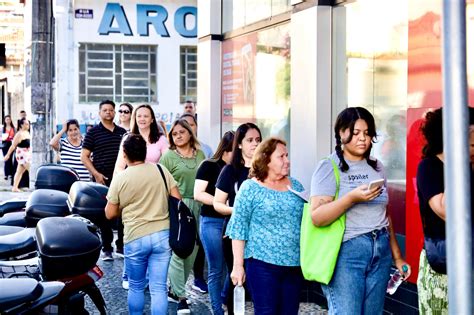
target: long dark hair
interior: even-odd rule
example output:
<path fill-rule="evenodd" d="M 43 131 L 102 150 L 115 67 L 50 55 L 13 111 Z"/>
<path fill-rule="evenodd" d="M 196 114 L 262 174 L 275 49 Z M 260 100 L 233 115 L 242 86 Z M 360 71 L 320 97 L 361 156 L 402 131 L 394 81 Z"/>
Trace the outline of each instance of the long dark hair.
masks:
<path fill-rule="evenodd" d="M 220 160 L 225 152 L 232 152 L 232 149 L 234 137 L 235 134 L 234 131 L 227 131 L 223 136 L 218 146 L 216 151 L 212 157 L 211 160 L 217 161 Z"/>
<path fill-rule="evenodd" d="M 425 118 L 421 126 L 420 125 L 420 130 L 424 137 L 426 142 L 422 149 L 422 156 L 423 158 L 435 156 L 443 152 L 443 135 L 442 112 L 442 107 L 433 111 L 426 112 Z"/>
<path fill-rule="evenodd" d="M 16 130 L 13 124 L 13 122 L 10 115 L 5 115 L 4 117 L 3 128 L 3 132 L 6 132 L 7 125 L 6 123 L 6 119 L 7 117 L 10 118 L 10 124 L 9 124 L 11 128 L 15 131 Z"/>
<path fill-rule="evenodd" d="M 242 150 L 240 147 L 245 136 L 248 131 L 248 130 L 253 129 L 257 130 L 261 139 L 261 132 L 257 125 L 249 122 L 243 124 L 238 127 L 235 133 L 233 145 L 233 150 L 232 159 L 230 164 L 232 165 L 234 169 L 236 169 L 245 164 L 245 162 L 242 155 Z"/>
<path fill-rule="evenodd" d="M 352 140 L 355 124 L 358 119 L 361 119 L 365 121 L 368 127 L 368 136 L 371 137 L 371 143 L 368 149 L 363 156 L 367 161 L 367 162 L 374 170 L 378 171 L 377 164 L 377 160 L 372 160 L 370 157 L 370 153 L 372 148 L 372 144 L 376 138 L 376 131 L 375 122 L 373 116 L 367 109 L 360 107 L 351 107 L 344 109 L 338 116 L 334 128 L 336 143 L 336 148 L 335 146 L 336 153 L 340 160 L 339 168 L 344 172 L 345 172 L 350 168 L 344 158 L 342 147 L 343 144 L 348 143 Z M 340 135 L 340 131 L 343 131 L 349 128 L 350 132 L 350 136 L 343 142 Z"/>
<path fill-rule="evenodd" d="M 18 130 L 21 130 L 23 125 L 26 121 L 28 121 L 26 117 L 24 117 L 20 119 L 18 125 Z"/>
<path fill-rule="evenodd" d="M 162 135 L 164 135 L 160 128 L 159 127 L 156 121 L 156 118 L 153 110 L 151 106 L 147 104 L 142 104 L 135 108 L 132 113 L 131 120 L 131 132 L 135 134 L 139 134 L 139 132 L 138 125 L 136 121 L 136 117 L 138 109 L 142 108 L 146 108 L 149 109 L 151 115 L 152 121 L 150 127 L 150 132 L 148 141 L 152 144 L 157 142 Z"/>

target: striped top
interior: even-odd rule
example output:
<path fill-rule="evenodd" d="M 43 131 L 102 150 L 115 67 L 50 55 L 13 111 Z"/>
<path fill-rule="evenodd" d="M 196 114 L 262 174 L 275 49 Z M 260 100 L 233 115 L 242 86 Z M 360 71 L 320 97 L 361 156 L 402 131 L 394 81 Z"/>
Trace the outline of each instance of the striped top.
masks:
<path fill-rule="evenodd" d="M 107 176 L 106 185 L 109 186 L 113 176 L 113 173 L 123 135 L 126 133 L 126 130 L 114 124 L 114 129 L 111 131 L 103 126 L 102 122 L 101 122 L 88 131 L 84 139 L 83 148 L 92 152 L 92 161 L 95 169 L 106 177 Z"/>
<path fill-rule="evenodd" d="M 82 145 L 83 144 L 82 139 L 79 146 L 75 146 L 70 143 L 67 138 L 62 138 L 60 141 L 60 146 L 59 150 L 61 159 L 61 164 L 65 166 L 69 167 L 73 169 L 77 172 L 79 176 L 81 181 L 90 181 L 90 176 L 89 172 L 82 162 L 80 157 L 81 153 Z"/>

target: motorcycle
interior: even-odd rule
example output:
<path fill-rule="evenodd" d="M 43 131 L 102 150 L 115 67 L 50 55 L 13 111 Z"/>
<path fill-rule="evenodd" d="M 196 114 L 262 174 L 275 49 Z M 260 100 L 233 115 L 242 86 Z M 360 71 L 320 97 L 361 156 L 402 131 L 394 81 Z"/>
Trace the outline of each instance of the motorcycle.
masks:
<path fill-rule="evenodd" d="M 14 314 L 25 314 L 41 310 L 46 305 L 59 295 L 64 287 L 64 283 L 58 281 L 44 282 L 39 282 L 34 279 L 0 279 L 0 313 L 5 315 Z"/>
<path fill-rule="evenodd" d="M 42 310 L 47 313 L 72 314 L 87 314 L 84 305 L 84 296 L 89 296 L 101 314 L 106 314 L 106 305 L 101 293 L 95 283 L 104 275 L 102 271 L 96 264 L 100 254 L 101 244 L 96 227 L 86 219 L 79 217 L 51 217 L 40 220 L 35 232 L 38 256 L 31 259 L 11 261 L 0 261 L 0 278 L 6 279 L 16 278 L 20 279 L 25 278 L 33 279 L 40 282 L 49 281 L 61 281 L 64 285 L 60 293 Z"/>

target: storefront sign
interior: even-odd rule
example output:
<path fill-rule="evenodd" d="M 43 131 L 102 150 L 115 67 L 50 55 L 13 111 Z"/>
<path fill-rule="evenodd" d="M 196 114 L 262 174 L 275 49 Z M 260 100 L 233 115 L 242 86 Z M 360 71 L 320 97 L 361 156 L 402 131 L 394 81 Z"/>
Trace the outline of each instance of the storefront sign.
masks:
<path fill-rule="evenodd" d="M 75 18 L 92 19 L 93 19 L 93 10 L 91 9 L 76 9 L 75 12 Z"/>
<path fill-rule="evenodd" d="M 170 37 L 167 27 L 165 23 L 168 19 L 168 12 L 166 8 L 160 5 L 137 4 L 136 9 L 137 31 L 140 36 L 149 36 L 149 26 L 152 25 L 156 33 L 162 37 Z M 98 31 L 100 35 L 108 35 L 111 33 L 117 33 L 129 36 L 134 35 L 123 6 L 118 3 L 107 3 Z M 177 9 L 174 15 L 174 27 L 177 33 L 186 38 L 197 38 L 197 7 L 184 6 Z M 189 29 L 187 23 L 187 15 L 193 15 L 195 23 L 192 29 Z"/>

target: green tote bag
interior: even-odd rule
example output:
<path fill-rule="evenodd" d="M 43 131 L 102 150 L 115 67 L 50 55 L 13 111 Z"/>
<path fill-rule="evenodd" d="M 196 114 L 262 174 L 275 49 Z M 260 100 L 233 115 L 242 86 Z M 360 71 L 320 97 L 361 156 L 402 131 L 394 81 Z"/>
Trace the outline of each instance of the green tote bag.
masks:
<path fill-rule="evenodd" d="M 336 264 L 345 229 L 345 223 L 346 215 L 344 214 L 327 226 L 319 227 L 313 225 L 311 217 L 311 208 L 309 203 L 305 203 L 301 225 L 300 248 L 300 256 L 302 272 L 306 280 L 315 281 L 325 284 L 329 283 L 332 277 Z M 340 180 L 340 176 L 338 167 L 332 159 L 328 158 L 331 161 L 336 181 L 336 188 L 335 199 L 337 199 L 339 194 Z"/>

